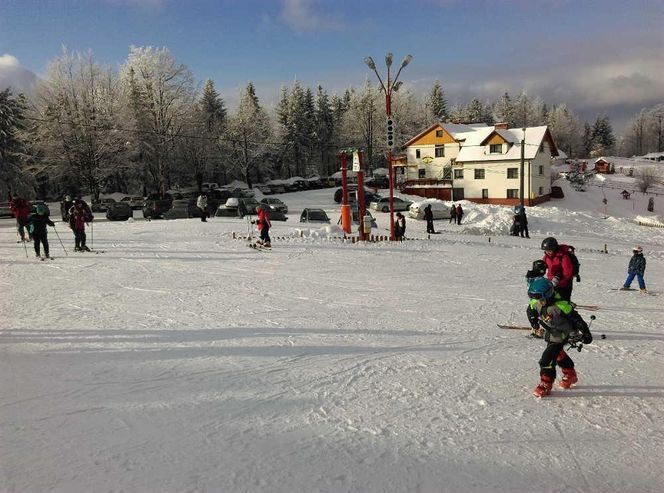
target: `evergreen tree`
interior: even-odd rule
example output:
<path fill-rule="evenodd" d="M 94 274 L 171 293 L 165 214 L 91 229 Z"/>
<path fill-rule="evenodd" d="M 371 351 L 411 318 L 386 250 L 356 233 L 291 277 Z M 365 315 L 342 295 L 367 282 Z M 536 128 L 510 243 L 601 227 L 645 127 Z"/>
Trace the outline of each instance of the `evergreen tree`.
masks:
<path fill-rule="evenodd" d="M 583 157 L 590 157 L 593 148 L 592 129 L 589 123 L 585 122 L 584 124 L 584 128 L 582 136 L 582 147 Z"/>
<path fill-rule="evenodd" d="M 24 96 L 13 97 L 9 88 L 0 92 L 0 196 L 7 197 L 10 190 L 17 191 L 22 183 L 28 181 L 21 169 L 21 163 L 25 155 L 26 141 L 20 136 L 25 127 L 26 102 Z M 23 193 L 24 189 L 19 191 Z"/>
<path fill-rule="evenodd" d="M 591 152 L 594 156 L 609 155 L 613 153 L 614 147 L 616 142 L 610 121 L 607 115 L 598 116 L 593 125 L 591 137 L 593 147 Z"/>
<path fill-rule="evenodd" d="M 493 117 L 495 122 L 503 122 L 508 124 L 508 128 L 515 128 L 515 110 L 514 105 L 508 93 L 506 91 L 494 105 L 493 110 Z"/>
<path fill-rule="evenodd" d="M 328 95 L 319 84 L 317 90 L 315 114 L 315 143 L 320 165 L 319 166 L 319 173 L 324 176 L 334 173 L 334 163 L 335 155 L 333 145 L 335 141 L 335 119 Z"/>
<path fill-rule="evenodd" d="M 483 104 L 477 98 L 473 98 L 472 100 L 466 108 L 466 118 L 468 123 L 480 123 L 484 121 L 486 114 Z"/>
<path fill-rule="evenodd" d="M 522 90 L 517 99 L 515 105 L 515 120 L 514 122 L 516 127 L 530 127 L 535 126 L 538 124 L 535 110 L 533 102 L 525 90 Z"/>
<path fill-rule="evenodd" d="M 547 124 L 557 146 L 566 153 L 569 157 L 573 157 L 579 151 L 578 147 L 580 142 L 579 127 L 579 123 L 574 115 L 564 103 L 555 107 L 549 112 Z"/>
<path fill-rule="evenodd" d="M 426 105 L 430 110 L 432 121 L 428 122 L 430 124 L 436 122 L 445 122 L 449 117 L 447 105 L 447 101 L 445 97 L 444 92 L 439 82 L 440 81 L 435 81 L 428 96 Z"/>
<path fill-rule="evenodd" d="M 224 101 L 216 91 L 212 80 L 207 79 L 204 88 L 202 96 L 200 101 L 201 111 L 204 118 L 205 127 L 208 133 L 212 135 L 218 134 L 219 130 L 224 126 L 227 114 Z"/>

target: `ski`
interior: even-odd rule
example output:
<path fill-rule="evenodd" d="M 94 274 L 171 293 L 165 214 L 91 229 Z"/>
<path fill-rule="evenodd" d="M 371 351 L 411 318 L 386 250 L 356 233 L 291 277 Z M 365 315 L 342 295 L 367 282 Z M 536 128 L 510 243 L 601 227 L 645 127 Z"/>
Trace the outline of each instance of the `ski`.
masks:
<path fill-rule="evenodd" d="M 528 326 L 524 326 L 510 325 L 497 324 L 498 327 L 502 329 L 515 330 L 524 330 L 533 331 L 532 327 Z"/>
<path fill-rule="evenodd" d="M 266 247 L 258 245 L 254 243 L 252 243 L 248 245 L 248 247 L 258 251 L 271 251 L 271 247 Z"/>
<path fill-rule="evenodd" d="M 588 305 L 572 303 L 575 309 L 576 308 L 589 311 L 598 311 L 600 306 L 596 305 Z"/>
<path fill-rule="evenodd" d="M 610 290 L 615 291 L 637 291 L 637 289 L 635 288 L 610 288 Z"/>

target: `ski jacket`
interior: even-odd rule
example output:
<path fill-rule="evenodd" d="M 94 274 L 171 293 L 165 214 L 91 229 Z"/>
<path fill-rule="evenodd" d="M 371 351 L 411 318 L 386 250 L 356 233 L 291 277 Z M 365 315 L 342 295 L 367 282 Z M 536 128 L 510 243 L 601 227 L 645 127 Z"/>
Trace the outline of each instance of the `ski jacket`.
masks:
<path fill-rule="evenodd" d="M 642 253 L 637 253 L 639 254 L 634 254 L 630 260 L 628 268 L 628 273 L 634 273 L 643 276 L 646 268 L 646 260 Z"/>
<path fill-rule="evenodd" d="M 527 311 L 527 315 L 531 325 L 534 329 L 540 327 L 545 330 L 545 334 L 544 339 L 548 342 L 566 342 L 569 338 L 571 334 L 581 333 L 592 341 L 590 334 L 589 328 L 586 323 L 569 302 L 560 298 L 560 296 L 556 293 L 554 298 L 548 300 L 545 304 L 539 303 L 539 300 L 531 299 Z"/>
<path fill-rule="evenodd" d="M 202 195 L 198 197 L 197 202 L 197 206 L 198 208 L 203 210 L 207 208 L 207 197 L 203 195 Z"/>
<path fill-rule="evenodd" d="M 33 213 L 27 218 L 28 231 L 35 235 L 45 236 L 47 229 L 47 225 L 54 227 L 55 225 L 50 219 L 48 215 L 41 215 Z"/>
<path fill-rule="evenodd" d="M 431 207 L 432 206 L 426 206 L 424 212 L 424 219 L 428 221 L 431 220 L 433 220 L 433 213 Z"/>
<path fill-rule="evenodd" d="M 461 217 L 462 217 L 463 213 L 463 210 L 461 206 L 459 204 L 456 209 L 456 216 Z"/>
<path fill-rule="evenodd" d="M 14 215 L 16 219 L 26 219 L 29 214 L 29 206 L 27 201 L 21 197 L 17 197 L 10 201 L 10 208 Z"/>
<path fill-rule="evenodd" d="M 271 227 L 271 223 L 269 219 L 269 217 L 265 210 L 261 207 L 258 211 L 258 215 L 256 223 L 259 230 L 260 231 L 262 231 L 265 226 L 267 230 Z"/>
<path fill-rule="evenodd" d="M 452 206 L 450 210 L 450 213 L 451 217 L 455 217 L 456 215 L 456 207 L 454 206 Z"/>
<path fill-rule="evenodd" d="M 91 220 L 92 216 L 85 207 L 81 205 L 72 207 L 69 212 L 70 216 L 70 226 L 73 230 L 78 231 L 83 231 L 85 228 L 85 224 Z"/>
<path fill-rule="evenodd" d="M 545 254 L 543 260 L 547 265 L 547 277 L 555 286 L 568 287 L 572 285 L 574 267 L 571 259 L 568 254 L 570 250 L 568 246 L 561 244 L 551 257 Z"/>

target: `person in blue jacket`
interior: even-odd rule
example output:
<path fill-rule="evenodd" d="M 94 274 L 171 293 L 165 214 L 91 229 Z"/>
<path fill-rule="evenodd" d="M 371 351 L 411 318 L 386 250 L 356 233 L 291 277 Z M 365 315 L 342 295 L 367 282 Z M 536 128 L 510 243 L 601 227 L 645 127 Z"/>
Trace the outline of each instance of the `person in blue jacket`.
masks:
<path fill-rule="evenodd" d="M 27 228 L 34 241 L 34 248 L 36 255 L 36 257 L 41 258 L 40 253 L 40 243 L 43 247 L 45 258 L 49 258 L 49 246 L 47 234 L 47 226 L 54 227 L 55 226 L 48 216 L 46 207 L 39 203 L 34 210 L 36 211 L 29 215 L 26 222 Z"/>
<path fill-rule="evenodd" d="M 636 246 L 633 250 L 633 255 L 630 260 L 628 267 L 628 275 L 623 285 L 620 289 L 622 290 L 626 290 L 630 289 L 631 284 L 635 276 L 639 284 L 640 292 L 647 293 L 644 277 L 646 266 L 646 260 L 643 254 L 642 246 Z"/>

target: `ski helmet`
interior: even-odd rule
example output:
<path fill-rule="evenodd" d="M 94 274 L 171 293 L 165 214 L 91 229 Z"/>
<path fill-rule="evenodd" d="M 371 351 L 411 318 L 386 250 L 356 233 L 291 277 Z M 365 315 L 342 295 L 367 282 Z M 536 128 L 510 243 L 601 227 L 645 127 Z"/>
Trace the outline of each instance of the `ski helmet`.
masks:
<path fill-rule="evenodd" d="M 542 276 L 547 270 L 547 263 L 542 260 L 537 260 L 535 261 L 534 261 L 532 266 L 532 270 L 541 274 Z"/>
<path fill-rule="evenodd" d="M 636 253 L 642 253 L 643 250 L 641 246 L 638 245 L 634 247 L 633 252 Z"/>
<path fill-rule="evenodd" d="M 534 279 L 529 283 L 528 290 L 528 296 L 532 299 L 547 299 L 553 297 L 554 291 L 553 286 L 549 280 L 543 277 L 539 277 Z"/>
<path fill-rule="evenodd" d="M 35 210 L 36 214 L 40 215 L 44 215 L 46 212 L 46 208 L 44 205 L 40 204 L 38 204 L 35 208 Z"/>
<path fill-rule="evenodd" d="M 553 237 L 546 237 L 542 242 L 541 246 L 541 250 L 550 251 L 555 251 L 557 250 L 559 245 L 558 244 L 557 240 Z"/>

